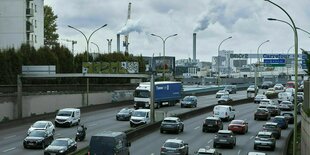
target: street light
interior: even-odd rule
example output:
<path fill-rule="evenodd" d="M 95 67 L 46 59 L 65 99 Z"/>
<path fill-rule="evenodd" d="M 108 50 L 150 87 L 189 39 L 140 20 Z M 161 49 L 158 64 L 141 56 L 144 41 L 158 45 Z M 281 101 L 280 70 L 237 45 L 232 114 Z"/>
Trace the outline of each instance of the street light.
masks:
<path fill-rule="evenodd" d="M 162 40 L 163 44 L 163 53 L 164 61 L 163 59 L 164 64 L 163 69 L 163 79 L 165 82 L 165 75 L 166 69 L 166 65 L 165 50 L 165 43 L 168 38 L 173 37 L 178 35 L 176 34 L 175 34 L 168 36 L 164 39 L 160 36 L 152 33 L 151 35 L 157 37 L 158 37 Z"/>
<path fill-rule="evenodd" d="M 220 76 L 220 71 L 219 67 L 220 69 L 219 65 L 219 61 L 220 61 L 219 57 L 220 47 L 224 41 L 225 41 L 232 38 L 232 36 L 231 36 L 227 38 L 223 40 L 222 40 L 218 47 L 218 51 L 217 64 L 217 72 L 218 70 L 217 78 L 217 82 L 219 88 Z"/>
<path fill-rule="evenodd" d="M 259 71 L 258 70 L 259 65 L 260 67 L 260 63 L 259 50 L 262 45 L 270 41 L 271 40 L 267 40 L 263 42 L 258 46 L 257 51 L 257 63 L 255 67 L 255 89 L 254 87 L 255 93 L 255 97 L 257 94 L 257 90 L 258 84 L 257 79 L 257 75 Z"/>
<path fill-rule="evenodd" d="M 288 60 L 289 56 L 289 52 L 294 46 L 294 45 L 290 47 L 287 51 L 287 55 L 286 59 L 287 57 L 286 63 L 287 65 L 289 58 Z M 288 66 L 286 66 L 287 72 L 286 71 L 287 79 L 288 80 L 289 80 L 288 71 Z"/>
<path fill-rule="evenodd" d="M 94 44 L 97 48 L 98 53 L 100 53 L 100 49 L 98 45 L 99 44 L 97 44 L 93 42 L 90 43 Z"/>
<path fill-rule="evenodd" d="M 87 63 L 89 60 L 89 42 L 93 34 L 97 31 L 101 29 L 106 26 L 108 25 L 106 24 L 102 26 L 93 31 L 88 38 L 86 36 L 82 31 L 72 26 L 68 25 L 68 27 L 73 29 L 81 33 L 84 37 L 86 41 L 87 45 L 87 49 L 86 53 L 87 59 Z M 89 103 L 89 99 L 88 97 L 89 91 L 89 78 L 87 78 L 87 84 L 86 99 L 86 104 L 88 107 Z"/>
<path fill-rule="evenodd" d="M 292 24 L 288 24 L 293 28 L 294 34 L 294 41 L 295 49 L 294 60 L 295 74 L 294 72 L 295 80 L 295 85 L 294 102 L 294 129 L 293 146 L 293 155 L 296 155 L 297 151 L 296 143 L 297 137 L 297 99 L 298 81 L 298 35 L 296 27 L 294 22 L 290 15 L 287 12 L 287 11 L 282 8 L 282 7 L 275 3 L 269 0 L 264 0 L 266 1 L 282 10 L 288 17 L 290 19 L 291 23 Z"/>

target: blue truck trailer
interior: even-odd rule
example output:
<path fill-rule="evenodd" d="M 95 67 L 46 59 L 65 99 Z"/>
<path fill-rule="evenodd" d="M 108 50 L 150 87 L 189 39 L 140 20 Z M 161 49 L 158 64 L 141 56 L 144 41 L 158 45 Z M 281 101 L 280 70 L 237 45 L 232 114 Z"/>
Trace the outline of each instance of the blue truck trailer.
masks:
<path fill-rule="evenodd" d="M 158 81 L 160 82 L 155 82 L 154 89 L 154 106 L 155 108 L 159 108 L 162 106 L 173 106 L 181 100 L 183 88 L 181 82 L 167 81 Z M 150 90 L 150 82 L 144 82 L 139 84 L 139 86 L 135 89 L 134 96 L 134 107 L 137 108 L 149 108 L 151 99 L 150 100 L 151 95 Z"/>

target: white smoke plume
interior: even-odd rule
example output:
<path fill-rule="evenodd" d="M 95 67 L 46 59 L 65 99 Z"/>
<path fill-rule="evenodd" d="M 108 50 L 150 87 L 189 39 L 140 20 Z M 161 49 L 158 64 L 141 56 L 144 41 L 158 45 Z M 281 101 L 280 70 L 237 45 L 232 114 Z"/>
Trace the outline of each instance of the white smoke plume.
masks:
<path fill-rule="evenodd" d="M 120 31 L 119 30 L 118 34 L 125 35 L 129 34 L 131 32 L 136 32 L 141 33 L 143 31 L 143 27 L 140 21 L 141 20 L 135 20 L 129 19 L 124 27 L 122 27 Z"/>

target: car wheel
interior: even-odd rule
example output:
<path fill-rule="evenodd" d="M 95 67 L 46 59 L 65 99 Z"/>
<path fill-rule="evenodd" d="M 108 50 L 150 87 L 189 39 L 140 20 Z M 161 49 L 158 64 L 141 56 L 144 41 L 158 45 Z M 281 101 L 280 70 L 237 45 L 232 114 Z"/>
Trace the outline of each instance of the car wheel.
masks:
<path fill-rule="evenodd" d="M 164 130 L 160 129 L 160 133 L 163 133 L 163 131 Z"/>
<path fill-rule="evenodd" d="M 28 146 L 27 145 L 23 145 L 24 148 L 27 149 L 28 149 Z"/>
<path fill-rule="evenodd" d="M 205 130 L 206 129 L 202 128 L 202 132 L 205 132 Z"/>
<path fill-rule="evenodd" d="M 213 144 L 213 148 L 216 148 L 217 146 L 214 142 Z"/>
<path fill-rule="evenodd" d="M 184 130 L 184 125 L 181 130 L 182 133 Z"/>
<path fill-rule="evenodd" d="M 275 146 L 274 145 L 271 149 L 273 152 L 275 150 Z"/>
<path fill-rule="evenodd" d="M 254 150 L 257 150 L 257 148 L 255 144 L 254 146 Z"/>

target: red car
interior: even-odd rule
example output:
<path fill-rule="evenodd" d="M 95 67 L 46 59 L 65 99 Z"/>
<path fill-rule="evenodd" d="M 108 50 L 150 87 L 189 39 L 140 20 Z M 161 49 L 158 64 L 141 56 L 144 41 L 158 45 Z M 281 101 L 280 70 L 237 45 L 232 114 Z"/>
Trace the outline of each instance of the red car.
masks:
<path fill-rule="evenodd" d="M 228 126 L 228 130 L 230 130 L 235 133 L 240 133 L 244 134 L 248 132 L 248 123 L 246 121 L 242 120 L 232 120 L 230 124 Z"/>

